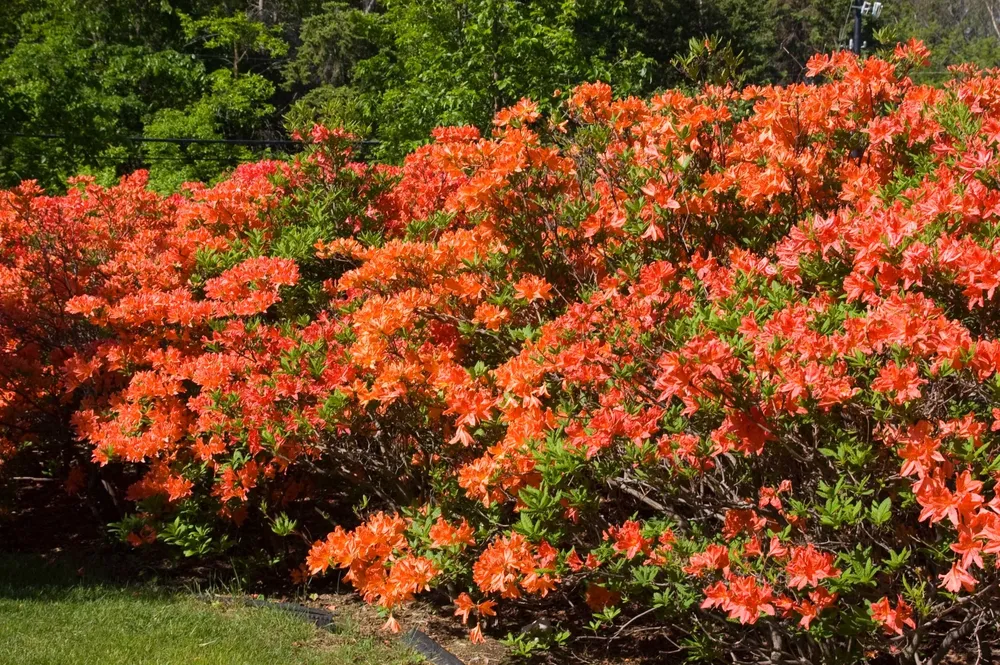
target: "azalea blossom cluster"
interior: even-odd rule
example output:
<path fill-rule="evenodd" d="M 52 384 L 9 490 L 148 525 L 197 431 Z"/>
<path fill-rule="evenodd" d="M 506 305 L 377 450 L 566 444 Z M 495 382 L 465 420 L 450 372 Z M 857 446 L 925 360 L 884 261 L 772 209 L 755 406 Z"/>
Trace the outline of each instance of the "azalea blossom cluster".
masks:
<path fill-rule="evenodd" d="M 135 475 L 136 541 L 154 540 L 169 518 L 197 510 L 231 530 L 287 511 L 324 532 L 306 556 L 306 574 L 340 570 L 365 598 L 390 613 L 422 591 L 447 591 L 476 642 L 507 609 L 581 598 L 565 616 L 568 630 L 654 631 L 704 657 L 723 654 L 741 662 L 853 662 L 882 653 L 918 661 L 955 646 L 974 629 L 992 640 L 1000 533 L 996 446 L 1000 441 L 1000 307 L 1000 73 L 959 66 L 943 86 L 917 85 L 909 74 L 928 60 L 923 45 L 911 41 L 883 59 L 837 54 L 809 61 L 810 84 L 665 92 L 649 100 L 619 99 L 601 82 L 567 92 L 562 111 L 544 116 L 529 99 L 498 113 L 490 136 L 468 127 L 439 129 L 398 168 L 353 162 L 347 135 L 317 127 L 314 150 L 292 163 L 246 165 L 221 184 L 161 198 L 145 191 L 139 175 L 107 190 L 82 180 L 65 197 L 47 197 L 27 184 L 6 195 L 0 215 L 0 309 L 8 340 L 0 416 L 11 452 L 37 434 L 28 414 L 67 408 L 93 463 L 125 466 Z M 344 502 L 366 507 L 325 528 L 306 517 Z"/>

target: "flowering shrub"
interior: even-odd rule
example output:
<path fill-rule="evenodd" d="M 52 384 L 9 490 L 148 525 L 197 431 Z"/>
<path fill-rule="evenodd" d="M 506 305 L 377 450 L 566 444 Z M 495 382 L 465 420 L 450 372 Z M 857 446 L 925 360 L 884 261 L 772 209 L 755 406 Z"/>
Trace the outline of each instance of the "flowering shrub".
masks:
<path fill-rule="evenodd" d="M 143 472 L 127 493 L 140 507 L 125 529 L 136 543 L 159 538 L 200 551 L 178 527 L 177 516 L 219 514 L 227 520 L 261 522 L 302 505 L 324 508 L 363 492 L 369 500 L 360 525 L 348 517 L 308 552 L 306 573 L 339 569 L 367 600 L 390 611 L 427 589 L 447 590 L 474 641 L 509 607 L 560 608 L 568 629 L 616 635 L 651 626 L 694 659 L 748 662 L 853 662 L 880 655 L 939 663 L 955 646 L 994 639 L 1000 524 L 998 441 L 1000 396 L 997 288 L 1000 278 L 1000 74 L 962 67 L 943 89 L 914 85 L 906 73 L 928 57 L 921 44 L 909 43 L 887 60 L 822 55 L 809 62 L 816 84 L 664 93 L 650 100 L 615 99 L 606 84 L 584 84 L 567 96 L 564 115 L 543 118 L 530 100 L 498 113 L 490 139 L 469 128 L 444 128 L 397 169 L 354 164 L 340 134 L 315 130 L 316 149 L 297 163 L 248 165 L 214 188 L 194 187 L 164 200 L 144 191 L 138 175 L 107 191 L 82 182 L 64 198 L 47 198 L 27 185 L 7 194 L 0 220 L 2 312 L 7 341 L 2 414 L 9 449 L 30 441 L 35 402 L 73 410 L 75 428 L 99 464 L 126 463 Z"/>
<path fill-rule="evenodd" d="M 209 483 L 199 489 L 219 496 L 224 514 L 230 498 L 247 499 L 247 492 L 265 477 L 296 488 L 296 484 L 277 472 L 303 451 L 301 444 L 279 445 L 268 439 L 267 422 L 280 420 L 280 406 L 272 401 L 263 378 L 282 362 L 281 349 L 295 343 L 278 332 L 288 320 L 317 309 L 318 283 L 289 293 L 305 272 L 316 273 L 313 244 L 326 233 L 342 235 L 392 227 L 379 216 L 396 208 L 388 187 L 396 169 L 351 163 L 345 137 L 320 128 L 312 135 L 318 149 L 298 163 L 263 162 L 245 165 L 216 187 L 189 184 L 181 193 L 164 198 L 145 190 L 145 173 L 137 173 L 106 190 L 81 177 L 62 198 L 46 196 L 30 182 L 3 194 L 0 210 L 0 293 L 3 297 L 0 318 L 5 343 L 0 373 L 0 462 L 19 450 L 42 452 L 47 464 L 73 465 L 73 489 L 78 489 L 82 459 L 75 438 L 88 443 L 86 456 L 103 465 L 113 460 L 143 464 L 143 477 L 128 488 L 128 499 L 162 497 L 173 503 L 197 493 L 196 479 Z M 243 412 L 231 427 L 216 398 Z M 254 460 L 263 440 L 273 444 L 277 456 Z M 315 219 L 336 206 L 339 216 L 318 227 Z"/>

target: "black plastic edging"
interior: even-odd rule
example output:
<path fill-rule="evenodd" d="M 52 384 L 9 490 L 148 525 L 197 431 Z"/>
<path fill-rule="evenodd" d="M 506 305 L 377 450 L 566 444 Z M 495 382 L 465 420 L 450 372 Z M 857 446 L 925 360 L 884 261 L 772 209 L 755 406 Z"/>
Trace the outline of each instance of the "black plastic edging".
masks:
<path fill-rule="evenodd" d="M 198 597 L 209 602 L 219 600 L 230 602 L 239 602 L 249 606 L 271 608 L 297 615 L 320 628 L 330 628 L 335 625 L 334 614 L 327 610 L 305 606 L 297 603 L 273 601 L 248 598 L 237 598 L 230 596 L 214 596 L 210 594 L 198 594 Z M 408 647 L 419 653 L 434 665 L 465 665 L 456 656 L 445 649 L 431 637 L 422 631 L 416 629 L 412 629 L 400 636 L 400 641 Z"/>
<path fill-rule="evenodd" d="M 327 610 L 305 606 L 297 603 L 273 601 L 250 598 L 241 598 L 225 595 L 197 594 L 198 599 L 208 602 L 219 601 L 233 603 L 238 603 L 248 606 L 272 608 L 297 615 L 320 628 L 327 628 L 334 625 L 334 614 Z"/>
<path fill-rule="evenodd" d="M 334 625 L 334 616 L 332 612 L 322 609 L 309 607 L 295 603 L 271 601 L 258 599 L 244 599 L 246 604 L 257 607 L 265 607 L 272 608 L 297 615 L 314 624 L 319 628 L 326 628 Z"/>
<path fill-rule="evenodd" d="M 424 656 L 427 660 L 436 665 L 465 665 L 457 657 L 445 649 L 428 635 L 420 630 L 412 629 L 402 635 L 401 642 Z"/>

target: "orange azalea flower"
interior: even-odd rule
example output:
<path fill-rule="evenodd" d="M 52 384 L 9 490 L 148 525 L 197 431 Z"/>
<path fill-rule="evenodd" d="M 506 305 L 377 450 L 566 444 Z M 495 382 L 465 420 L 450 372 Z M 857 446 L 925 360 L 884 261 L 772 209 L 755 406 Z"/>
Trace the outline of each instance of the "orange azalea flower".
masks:
<path fill-rule="evenodd" d="M 510 314 L 506 309 L 498 307 L 490 303 L 482 303 L 476 309 L 474 319 L 475 321 L 484 325 L 487 329 L 494 330 L 498 330 L 503 323 L 509 318 Z"/>
<path fill-rule="evenodd" d="M 588 583 L 585 593 L 585 601 L 589 608 L 594 612 L 600 612 L 609 606 L 613 606 L 620 602 L 621 598 L 621 594 L 617 592 L 608 590 L 604 585 L 596 583 Z"/>
<path fill-rule="evenodd" d="M 467 623 L 470 614 L 476 607 L 476 605 L 468 593 L 463 592 L 455 599 L 454 603 L 456 607 L 454 614 L 457 616 L 461 617 L 463 626 Z"/>
<path fill-rule="evenodd" d="M 383 631 L 390 632 L 395 634 L 400 632 L 401 628 L 400 624 L 392 614 L 390 614 L 386 622 L 383 624 L 382 629 Z"/>
<path fill-rule="evenodd" d="M 473 545 L 475 544 L 472 527 L 464 519 L 458 527 L 453 527 L 441 517 L 439 517 L 431 528 L 429 533 L 433 547 L 446 547 L 458 545 L 462 546 Z"/>
<path fill-rule="evenodd" d="M 895 362 L 891 362 L 882 368 L 878 377 L 872 383 L 873 390 L 891 395 L 890 400 L 893 404 L 900 405 L 912 400 L 919 399 L 921 395 L 920 386 L 927 384 L 926 380 L 918 377 L 918 369 L 913 363 L 900 368 Z"/>
<path fill-rule="evenodd" d="M 887 634 L 895 634 L 902 635 L 904 627 L 917 628 L 912 616 L 912 607 L 899 596 L 895 610 L 890 604 L 888 599 L 884 597 L 870 606 L 872 619 L 881 625 Z"/>
<path fill-rule="evenodd" d="M 833 566 L 833 554 L 818 552 L 811 543 L 805 547 L 792 547 L 790 553 L 790 559 L 786 565 L 786 570 L 788 577 L 788 587 L 795 589 L 801 589 L 807 586 L 817 586 L 820 580 L 828 578 L 837 578 L 841 572 Z"/>
<path fill-rule="evenodd" d="M 520 298 L 529 302 L 536 300 L 548 300 L 551 296 L 551 285 L 541 278 L 533 275 L 529 275 L 520 279 L 515 285 L 515 291 Z"/>

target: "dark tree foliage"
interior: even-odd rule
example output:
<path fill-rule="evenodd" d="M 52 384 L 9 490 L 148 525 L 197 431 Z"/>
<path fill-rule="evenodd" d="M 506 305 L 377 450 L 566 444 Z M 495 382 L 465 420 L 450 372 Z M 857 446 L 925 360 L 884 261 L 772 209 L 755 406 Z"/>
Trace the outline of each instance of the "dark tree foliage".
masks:
<path fill-rule="evenodd" d="M 9 185 L 30 177 L 55 188 L 76 173 L 90 173 L 106 181 L 140 166 L 152 166 L 154 186 L 167 190 L 187 178 L 209 179 L 250 154 L 227 146 L 193 149 L 128 141 L 131 136 L 184 136 L 211 138 L 281 135 L 280 117 L 270 102 L 276 91 L 277 63 L 288 52 L 281 29 L 262 22 L 247 11 L 244 3 L 191 0 L 144 2 L 133 0 L 26 0 L 3 5 L 0 52 L 0 132 L 0 184 Z M 308 10 L 306 3 L 286 3 L 294 11 Z M 232 67 L 234 51 L 243 67 Z M 259 3 L 266 11 L 273 3 Z"/>
<path fill-rule="evenodd" d="M 74 173 L 91 173 L 106 183 L 138 167 L 151 168 L 153 187 L 170 191 L 186 180 L 212 180 L 241 160 L 262 155 L 261 148 L 220 144 L 183 145 L 129 141 L 132 136 L 160 137 L 286 139 L 289 131 L 321 121 L 381 142 L 373 156 L 394 160 L 425 139 L 430 128 L 443 124 L 473 124 L 487 130 L 494 112 L 526 96 L 544 101 L 586 79 L 612 82 L 617 94 L 647 94 L 666 87 L 700 84 L 698 72 L 729 73 L 729 67 L 678 67 L 678 61 L 732 52 L 739 64 L 731 79 L 745 83 L 800 81 L 806 61 L 813 53 L 843 48 L 849 29 L 849 0 L 416 0 L 7 0 L 0 4 L 0 185 L 8 186 L 30 177 L 57 189 Z M 867 51 L 914 36 L 924 39 L 934 52 L 934 65 L 923 77 L 940 77 L 949 63 L 968 61 L 990 67 L 1000 59 L 1000 0 L 902 0 L 886 3 L 882 19 L 869 21 L 864 35 Z M 706 51 L 701 45 L 709 37 L 727 49 Z"/>

